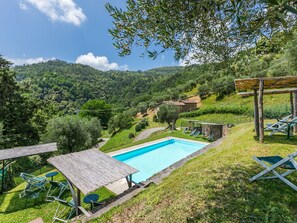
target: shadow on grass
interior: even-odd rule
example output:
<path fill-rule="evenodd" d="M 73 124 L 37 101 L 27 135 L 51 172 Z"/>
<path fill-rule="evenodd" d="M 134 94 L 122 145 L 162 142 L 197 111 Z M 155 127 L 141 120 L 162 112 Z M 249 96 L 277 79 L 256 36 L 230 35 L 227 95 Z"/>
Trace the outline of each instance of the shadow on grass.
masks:
<path fill-rule="evenodd" d="M 291 136 L 288 140 L 286 135 L 273 135 L 271 136 L 265 135 L 264 142 L 266 144 L 273 144 L 278 143 L 290 145 L 297 145 L 297 136 Z M 255 141 L 258 141 L 258 137 L 256 136 L 254 136 Z"/>
<path fill-rule="evenodd" d="M 40 196 L 34 199 L 26 198 L 19 198 L 19 192 L 16 192 L 10 200 L 8 205 L 4 213 L 6 213 L 6 214 L 14 212 L 28 208 L 32 208 L 33 207 L 37 209 L 39 209 L 41 205 L 45 203 L 45 192 L 41 193 Z"/>
<path fill-rule="evenodd" d="M 281 181 L 277 179 L 269 180 L 261 180 L 250 183 L 248 179 L 263 169 L 261 169 L 256 165 L 249 166 L 237 165 L 233 165 L 225 168 L 216 169 L 210 173 L 215 176 L 204 187 L 207 192 L 204 198 L 204 209 L 198 208 L 192 212 L 196 213 L 192 217 L 187 219 L 187 223 L 202 222 L 268 222 L 296 222 L 296 213 L 292 210 L 297 210 L 296 200 L 297 198 L 297 193 L 292 189 Z"/>
<path fill-rule="evenodd" d="M 20 198 L 19 195 L 20 194 L 22 190 L 21 191 L 15 192 L 12 197 L 13 198 L 9 199 L 9 203 L 5 211 L 1 213 L 6 213 L 6 214 L 29 208 L 40 209 L 43 204 L 49 203 L 50 202 L 46 201 L 46 195 L 47 191 L 43 191 L 39 193 L 41 194 L 36 198 L 25 198 L 27 197 Z M 70 197 L 70 192 L 64 192 L 61 198 L 64 199 Z M 4 195 L 3 197 L 3 202 L 5 202 Z"/>

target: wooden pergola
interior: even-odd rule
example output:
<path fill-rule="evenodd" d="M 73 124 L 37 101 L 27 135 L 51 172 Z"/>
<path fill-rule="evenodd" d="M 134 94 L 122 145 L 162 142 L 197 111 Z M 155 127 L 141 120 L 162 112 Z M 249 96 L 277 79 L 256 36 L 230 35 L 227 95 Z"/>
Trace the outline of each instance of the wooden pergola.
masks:
<path fill-rule="evenodd" d="M 57 144 L 55 143 L 49 143 L 47 144 L 43 144 L 31 146 L 13 148 L 9 149 L 4 149 L 0 150 L 0 161 L 2 161 L 2 184 L 1 193 L 3 193 L 4 183 L 4 171 L 6 166 L 10 164 L 13 160 L 19 158 L 29 156 L 53 152 L 57 151 Z"/>
<path fill-rule="evenodd" d="M 238 91 L 244 91 L 253 90 L 250 92 L 239 92 L 238 94 L 242 96 L 254 96 L 254 114 L 255 130 L 260 142 L 263 143 L 264 139 L 264 125 L 263 102 L 263 96 L 267 94 L 281 94 L 288 93 L 290 94 L 291 108 L 292 116 L 295 117 L 297 116 L 297 76 L 285 76 L 283 77 L 276 77 L 258 78 L 236 79 L 235 82 L 235 86 Z M 264 90 L 268 88 L 270 90 Z"/>
<path fill-rule="evenodd" d="M 60 173 L 64 175 L 70 187 L 71 193 L 75 204 L 76 210 L 76 215 L 79 215 L 79 210 L 88 216 L 88 212 L 80 205 L 81 197 L 80 193 L 87 194 L 94 191 L 99 188 L 107 185 L 121 179 L 126 178 L 129 187 L 133 186 L 132 185 L 132 174 L 138 172 L 138 170 L 107 155 L 97 149 L 91 149 L 83 151 L 54 157 L 48 159 L 48 162 L 55 166 Z M 77 195 L 75 192 L 74 187 L 78 188 L 77 189 Z"/>

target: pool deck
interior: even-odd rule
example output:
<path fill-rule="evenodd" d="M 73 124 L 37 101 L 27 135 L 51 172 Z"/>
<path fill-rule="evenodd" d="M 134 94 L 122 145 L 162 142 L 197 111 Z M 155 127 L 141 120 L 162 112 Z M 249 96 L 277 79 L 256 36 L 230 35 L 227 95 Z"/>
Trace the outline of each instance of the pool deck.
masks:
<path fill-rule="evenodd" d="M 192 140 L 174 137 L 168 137 L 153 141 L 146 143 L 145 143 L 130 147 L 126 148 L 116 151 L 108 153 L 107 154 L 107 155 L 112 156 L 120 155 L 121 154 L 132 151 L 148 146 L 163 142 L 174 139 L 179 140 L 187 141 L 190 142 L 203 144 L 206 146 L 210 144 L 211 143 L 201 142 L 203 141 Z M 106 186 L 106 187 L 117 195 L 122 193 L 128 189 L 128 187 L 127 183 L 125 179 L 121 179 L 113 183 Z M 157 173 L 145 181 L 145 182 L 149 183 L 151 178 L 159 174 L 159 173 Z M 173 166 L 175 163 L 161 171 L 159 172 L 161 173 L 163 171 Z M 182 159 L 180 160 L 182 160 L 192 155 L 191 153 L 190 155 Z M 177 163 L 180 162 L 179 160 Z M 198 149 L 197 153 L 199 151 Z M 195 151 L 194 154 L 196 153 Z"/>

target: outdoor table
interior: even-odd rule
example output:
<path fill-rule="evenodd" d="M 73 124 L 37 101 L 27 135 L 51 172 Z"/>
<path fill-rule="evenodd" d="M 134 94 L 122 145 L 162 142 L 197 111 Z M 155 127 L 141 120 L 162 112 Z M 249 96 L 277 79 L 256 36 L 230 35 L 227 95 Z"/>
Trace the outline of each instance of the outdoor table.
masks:
<path fill-rule="evenodd" d="M 293 126 L 297 124 L 297 121 L 281 121 L 280 119 L 280 122 L 287 124 L 288 127 L 287 132 L 287 139 L 290 139 L 290 134 L 291 126 Z"/>
<path fill-rule="evenodd" d="M 57 175 L 59 173 L 55 171 L 53 172 L 48 173 L 44 176 L 47 178 L 51 177 L 51 181 L 53 181 L 53 177 Z"/>
<path fill-rule="evenodd" d="M 92 205 L 91 206 L 91 211 L 93 208 L 93 204 L 97 202 L 99 199 L 99 195 L 97 194 L 90 194 L 86 196 L 83 198 L 84 203 Z"/>

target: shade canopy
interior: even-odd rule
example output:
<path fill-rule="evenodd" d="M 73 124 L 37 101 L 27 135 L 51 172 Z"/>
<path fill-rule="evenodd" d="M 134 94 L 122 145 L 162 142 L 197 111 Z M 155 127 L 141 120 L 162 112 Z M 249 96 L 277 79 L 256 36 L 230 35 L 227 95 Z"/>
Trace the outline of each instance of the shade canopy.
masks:
<path fill-rule="evenodd" d="M 291 88 L 297 87 L 297 76 L 286 76 L 282 77 L 275 77 L 257 78 L 237 79 L 235 81 L 235 86 L 237 90 L 258 90 L 259 88 L 259 86 L 260 80 L 264 80 L 264 89 L 270 89 L 287 88 Z"/>
<path fill-rule="evenodd" d="M 57 144 L 55 143 L 50 143 L 46 144 L 43 144 L 31 146 L 23 147 L 19 147 L 10 149 L 6 149 L 0 150 L 0 161 L 5 160 L 18 158 L 23 157 L 51 152 L 57 151 Z"/>
<path fill-rule="evenodd" d="M 109 184 L 126 177 L 134 173 L 138 172 L 138 170 L 111 157 L 107 155 L 96 149 L 92 149 L 83 151 L 64 155 L 56 156 L 47 160 L 54 166 L 75 186 L 79 189 L 82 193 L 87 194 L 101 187 Z"/>

